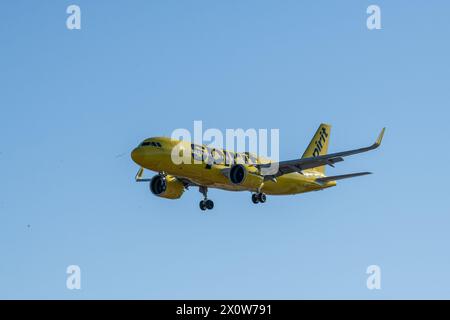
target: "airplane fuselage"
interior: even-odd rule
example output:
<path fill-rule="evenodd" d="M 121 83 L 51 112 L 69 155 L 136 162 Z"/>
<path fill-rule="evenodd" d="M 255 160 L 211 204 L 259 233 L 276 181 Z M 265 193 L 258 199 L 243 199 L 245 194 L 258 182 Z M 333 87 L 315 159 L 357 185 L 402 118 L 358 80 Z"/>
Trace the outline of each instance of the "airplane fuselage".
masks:
<path fill-rule="evenodd" d="M 201 146 L 189 143 L 184 141 L 174 140 L 164 137 L 156 137 L 147 139 L 131 152 L 132 158 L 137 164 L 146 169 L 189 180 L 197 185 L 212 188 L 216 188 L 231 191 L 241 191 L 262 192 L 269 195 L 284 195 L 295 194 L 319 190 L 331 187 L 336 185 L 336 181 L 331 181 L 324 183 L 315 182 L 316 179 L 325 176 L 319 172 L 306 172 L 302 174 L 297 172 L 285 174 L 276 178 L 276 181 L 268 180 L 263 182 L 258 189 L 246 187 L 232 183 L 228 177 L 224 175 L 223 170 L 231 167 L 233 164 L 223 160 L 225 157 L 243 160 L 249 171 L 256 170 L 251 164 L 260 163 L 267 163 L 268 160 L 258 158 L 247 153 L 236 153 L 220 149 L 216 149 L 217 154 L 221 155 L 221 161 L 208 161 L 204 159 L 198 163 L 193 160 L 202 160 L 203 151 L 209 148 L 206 146 Z M 183 163 L 177 164 L 173 161 L 172 154 L 174 147 L 180 148 L 191 155 L 191 159 L 190 163 Z"/>

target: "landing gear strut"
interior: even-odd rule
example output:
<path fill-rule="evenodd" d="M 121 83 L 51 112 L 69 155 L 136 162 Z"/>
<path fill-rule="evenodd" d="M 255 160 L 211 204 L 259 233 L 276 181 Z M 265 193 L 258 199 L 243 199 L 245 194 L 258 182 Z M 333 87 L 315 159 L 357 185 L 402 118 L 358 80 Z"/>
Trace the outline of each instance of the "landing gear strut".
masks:
<path fill-rule="evenodd" d="M 203 193 L 204 199 L 200 201 L 199 206 L 202 211 L 214 209 L 214 202 L 211 200 L 207 198 L 207 194 L 208 190 L 207 187 L 199 187 L 199 192 Z"/>
<path fill-rule="evenodd" d="M 258 192 L 260 193 L 254 193 L 251 198 L 253 203 L 256 204 L 258 203 L 262 203 L 266 202 L 266 195 L 264 193 Z"/>

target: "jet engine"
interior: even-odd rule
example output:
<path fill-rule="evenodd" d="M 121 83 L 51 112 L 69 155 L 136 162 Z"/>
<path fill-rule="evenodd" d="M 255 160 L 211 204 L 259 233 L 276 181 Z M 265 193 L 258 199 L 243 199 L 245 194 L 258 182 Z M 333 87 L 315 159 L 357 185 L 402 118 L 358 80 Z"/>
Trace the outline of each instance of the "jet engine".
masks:
<path fill-rule="evenodd" d="M 243 165 L 241 164 L 236 164 L 231 167 L 229 174 L 229 179 L 231 183 L 242 186 L 250 190 L 257 190 L 262 184 L 264 180 L 262 176 L 258 174 L 256 169 L 252 168 L 250 170 L 255 169 L 251 171 Z"/>
<path fill-rule="evenodd" d="M 159 197 L 170 199 L 177 199 L 181 197 L 185 189 L 184 185 L 178 180 L 174 177 L 169 175 L 164 176 L 162 175 L 155 175 L 150 182 L 150 189 L 153 194 Z"/>

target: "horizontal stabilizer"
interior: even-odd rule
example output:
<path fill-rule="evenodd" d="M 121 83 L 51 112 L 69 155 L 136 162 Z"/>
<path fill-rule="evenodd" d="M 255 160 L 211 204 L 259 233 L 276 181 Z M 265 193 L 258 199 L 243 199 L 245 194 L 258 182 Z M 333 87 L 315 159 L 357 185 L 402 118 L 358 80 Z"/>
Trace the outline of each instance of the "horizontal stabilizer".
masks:
<path fill-rule="evenodd" d="M 359 176 L 371 174 L 371 172 L 362 172 L 358 173 L 355 173 L 342 175 L 334 176 L 330 176 L 316 179 L 315 181 L 319 183 L 325 183 L 331 181 L 339 180 L 344 179 L 351 178 Z"/>

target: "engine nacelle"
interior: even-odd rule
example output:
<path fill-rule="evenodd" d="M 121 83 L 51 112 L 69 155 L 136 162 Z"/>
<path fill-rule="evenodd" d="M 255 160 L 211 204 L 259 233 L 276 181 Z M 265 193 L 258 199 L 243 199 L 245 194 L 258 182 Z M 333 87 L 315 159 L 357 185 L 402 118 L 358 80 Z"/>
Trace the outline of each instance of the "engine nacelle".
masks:
<path fill-rule="evenodd" d="M 157 196 L 169 199 L 177 199 L 181 197 L 185 189 L 184 185 L 174 177 L 169 175 L 165 176 L 160 175 L 156 175 L 151 179 L 150 184 L 150 189 L 153 194 Z"/>
<path fill-rule="evenodd" d="M 264 180 L 262 176 L 258 175 L 255 168 L 255 172 L 250 172 L 244 165 L 240 164 L 236 164 L 231 167 L 229 174 L 229 178 L 230 182 L 236 185 L 239 185 L 251 190 L 257 190 L 262 184 Z"/>

